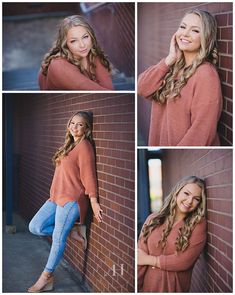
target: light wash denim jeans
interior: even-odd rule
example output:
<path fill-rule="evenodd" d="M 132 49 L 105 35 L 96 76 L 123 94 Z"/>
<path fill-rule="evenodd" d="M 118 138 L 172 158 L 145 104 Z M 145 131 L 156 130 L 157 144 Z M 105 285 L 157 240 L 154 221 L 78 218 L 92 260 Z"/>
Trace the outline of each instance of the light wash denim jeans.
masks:
<path fill-rule="evenodd" d="M 35 235 L 46 236 L 52 236 L 52 244 L 48 260 L 44 271 L 49 272 L 53 272 L 59 263 L 64 251 L 67 237 L 76 220 L 80 217 L 78 203 L 76 202 L 68 202 L 62 207 L 51 201 L 46 201 L 36 214 L 31 221 L 29 225 L 29 231 Z"/>

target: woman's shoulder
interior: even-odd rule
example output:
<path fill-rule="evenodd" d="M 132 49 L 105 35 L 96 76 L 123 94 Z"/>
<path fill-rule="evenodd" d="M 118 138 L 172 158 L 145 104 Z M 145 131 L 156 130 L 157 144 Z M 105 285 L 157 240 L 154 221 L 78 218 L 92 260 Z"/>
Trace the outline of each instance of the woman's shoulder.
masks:
<path fill-rule="evenodd" d="M 158 213 L 156 212 L 152 213 L 146 218 L 146 219 L 144 223 L 145 224 L 149 224 L 152 220 L 153 219 L 157 216 Z"/>
<path fill-rule="evenodd" d="M 91 142 L 87 139 L 83 139 L 83 140 L 79 142 L 76 146 L 77 149 L 79 149 L 79 151 L 84 151 L 85 149 L 85 151 L 89 150 L 93 150 L 93 148 Z"/>
<path fill-rule="evenodd" d="M 199 223 L 195 226 L 193 232 L 195 233 L 193 234 L 198 234 L 198 232 L 205 233 L 207 228 L 207 222 L 205 217 L 202 217 L 202 218 Z"/>
<path fill-rule="evenodd" d="M 209 62 L 205 62 L 201 64 L 197 69 L 195 73 L 196 75 L 202 79 L 207 78 L 207 79 L 213 77 L 219 78 L 217 70 L 215 66 Z"/>
<path fill-rule="evenodd" d="M 66 58 L 62 57 L 56 57 L 51 60 L 49 68 L 51 69 L 55 69 L 62 68 L 66 66 L 74 67 L 75 66 L 71 64 Z"/>
<path fill-rule="evenodd" d="M 94 63 L 96 67 L 104 67 L 104 65 L 103 65 L 99 56 L 96 56 L 94 60 Z"/>

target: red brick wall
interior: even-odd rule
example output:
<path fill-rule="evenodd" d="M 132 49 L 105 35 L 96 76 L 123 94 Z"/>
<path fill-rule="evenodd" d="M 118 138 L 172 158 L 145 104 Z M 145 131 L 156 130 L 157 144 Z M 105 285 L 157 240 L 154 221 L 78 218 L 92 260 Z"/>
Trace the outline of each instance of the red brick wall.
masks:
<path fill-rule="evenodd" d="M 191 149 L 185 150 L 165 150 L 163 154 L 163 184 L 164 194 L 165 196 L 178 180 L 185 176 L 191 175 L 195 175 L 205 179 L 207 187 L 207 211 L 208 229 L 207 244 L 203 254 L 201 255 L 194 268 L 191 287 L 191 292 L 202 292 L 206 293 L 217 292 L 232 292 L 233 265 L 232 260 L 232 206 L 232 150 L 226 149 Z"/>
<path fill-rule="evenodd" d="M 70 13 L 74 11 L 76 13 L 79 7 L 79 3 L 57 3 L 45 3 L 41 2 L 41 3 L 36 2 L 20 3 L 5 3 L 7 2 L 3 3 L 3 15 L 6 16 L 24 15 L 31 14 L 43 13 L 58 12 L 70 12 Z"/>
<path fill-rule="evenodd" d="M 149 66 L 157 63 L 168 54 L 170 41 L 171 37 L 176 30 L 180 21 L 185 13 L 192 8 L 204 9 L 212 13 L 216 18 L 218 25 L 219 70 L 222 84 L 222 90 L 224 98 L 223 112 L 218 127 L 222 145 L 232 145 L 232 2 L 230 3 L 138 3 L 138 73 L 142 72 Z M 140 97 L 138 103 L 139 138 L 143 146 L 147 144 L 150 114 L 150 102 Z"/>
<path fill-rule="evenodd" d="M 56 150 L 64 141 L 66 123 L 71 114 L 78 110 L 93 110 L 94 125 L 94 138 L 96 143 L 97 163 L 100 202 L 104 212 L 101 226 L 93 219 L 89 239 L 89 246 L 86 257 L 77 244 L 69 240 L 65 252 L 65 258 L 77 269 L 82 272 L 94 291 L 101 292 L 132 292 L 134 288 L 134 201 L 134 153 L 134 124 L 135 120 L 134 111 L 134 94 L 12 94 L 14 109 L 14 152 L 20 155 L 20 211 L 25 218 L 29 220 L 48 197 L 54 169 L 51 162 L 51 157 Z M 116 275 L 113 277 L 113 264 L 116 268 Z M 123 263 L 123 276 L 120 268 Z"/>
<path fill-rule="evenodd" d="M 87 17 L 92 25 L 97 35 L 97 39 L 99 40 L 113 64 L 119 71 L 123 72 L 128 76 L 135 76 L 135 38 L 135 3 L 117 3 L 113 2 L 111 3 L 107 3 L 99 8 L 88 14 Z"/>

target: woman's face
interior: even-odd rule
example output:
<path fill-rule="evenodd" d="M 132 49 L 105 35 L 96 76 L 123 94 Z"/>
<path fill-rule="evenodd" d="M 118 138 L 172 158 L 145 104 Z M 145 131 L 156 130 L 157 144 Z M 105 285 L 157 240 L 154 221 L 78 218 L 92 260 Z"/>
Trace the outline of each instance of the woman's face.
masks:
<path fill-rule="evenodd" d="M 67 45 L 70 51 L 73 55 L 75 58 L 80 59 L 86 58 L 92 47 L 92 40 L 90 35 L 86 29 L 82 26 L 74 26 L 68 30 L 67 37 Z"/>
<path fill-rule="evenodd" d="M 184 52 L 185 53 L 193 53 L 197 54 L 199 50 L 201 45 L 201 41 L 202 27 L 201 20 L 199 16 L 195 14 L 187 14 L 183 19 L 176 33 L 176 40 L 180 50 Z"/>
<path fill-rule="evenodd" d="M 189 183 L 184 186 L 180 191 L 177 196 L 177 200 L 176 215 L 183 217 L 187 216 L 190 212 L 194 211 L 197 208 L 201 201 L 202 195 L 201 197 L 202 191 L 202 190 L 197 184 L 193 183 Z"/>
<path fill-rule="evenodd" d="M 69 126 L 69 130 L 74 139 L 74 141 L 76 141 L 82 137 L 85 133 L 87 129 L 86 123 L 83 117 L 79 116 L 80 115 L 75 115 L 70 122 Z"/>

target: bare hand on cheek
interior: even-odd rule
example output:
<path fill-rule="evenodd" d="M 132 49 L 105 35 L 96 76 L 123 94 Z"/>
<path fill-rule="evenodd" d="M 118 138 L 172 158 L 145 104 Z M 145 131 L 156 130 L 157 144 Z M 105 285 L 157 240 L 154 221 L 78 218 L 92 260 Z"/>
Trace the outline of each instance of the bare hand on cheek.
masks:
<path fill-rule="evenodd" d="M 165 60 L 165 63 L 169 66 L 173 65 L 175 63 L 182 53 L 182 52 L 179 48 L 177 44 L 176 37 L 176 32 L 172 37 L 171 39 L 169 53 Z"/>

